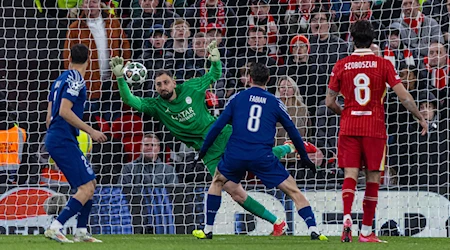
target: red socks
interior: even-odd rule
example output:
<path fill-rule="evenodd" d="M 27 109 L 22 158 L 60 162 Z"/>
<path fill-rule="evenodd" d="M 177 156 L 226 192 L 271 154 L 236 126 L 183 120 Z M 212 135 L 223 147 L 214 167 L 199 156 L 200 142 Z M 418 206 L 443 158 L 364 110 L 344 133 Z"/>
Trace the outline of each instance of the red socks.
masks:
<path fill-rule="evenodd" d="M 352 178 L 345 178 L 343 183 L 342 190 L 343 209 L 344 215 L 351 214 L 351 210 L 353 201 L 354 199 L 356 186 L 357 182 Z"/>
<path fill-rule="evenodd" d="M 367 182 L 366 185 L 366 189 L 364 198 L 363 203 L 363 219 L 362 224 L 368 226 L 372 226 L 376 208 L 378 197 L 379 183 Z"/>

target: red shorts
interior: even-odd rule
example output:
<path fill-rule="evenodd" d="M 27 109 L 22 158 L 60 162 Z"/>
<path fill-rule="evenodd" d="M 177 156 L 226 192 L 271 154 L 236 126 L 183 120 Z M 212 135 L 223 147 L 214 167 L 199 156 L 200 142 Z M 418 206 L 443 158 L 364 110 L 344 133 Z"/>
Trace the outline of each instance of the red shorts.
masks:
<path fill-rule="evenodd" d="M 347 136 L 339 136 L 338 141 L 338 163 L 339 167 L 344 168 L 364 168 L 370 171 L 384 171 L 385 158 L 386 152 L 386 139 L 370 137 L 354 136 Z"/>

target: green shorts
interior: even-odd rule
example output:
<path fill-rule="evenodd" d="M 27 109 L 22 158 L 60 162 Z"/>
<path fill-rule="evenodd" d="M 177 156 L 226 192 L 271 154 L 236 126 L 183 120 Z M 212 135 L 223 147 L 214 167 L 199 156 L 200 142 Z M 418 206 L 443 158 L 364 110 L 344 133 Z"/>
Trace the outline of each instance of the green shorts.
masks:
<path fill-rule="evenodd" d="M 232 127 L 228 124 L 222 131 L 216 139 L 212 146 L 209 148 L 207 154 L 204 156 L 203 161 L 208 170 L 213 177 L 214 175 L 217 167 L 225 150 L 228 140 L 232 133 Z"/>

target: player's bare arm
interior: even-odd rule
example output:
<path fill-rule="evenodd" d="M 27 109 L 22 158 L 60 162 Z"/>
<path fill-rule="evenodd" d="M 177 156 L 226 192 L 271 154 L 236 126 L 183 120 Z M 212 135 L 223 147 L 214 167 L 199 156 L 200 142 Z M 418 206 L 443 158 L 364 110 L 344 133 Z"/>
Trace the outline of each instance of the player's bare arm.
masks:
<path fill-rule="evenodd" d="M 326 106 L 329 108 L 335 113 L 339 115 L 342 113 L 342 108 L 336 101 L 339 94 L 339 92 L 337 92 L 329 88 L 328 87 L 328 92 L 326 98 Z"/>
<path fill-rule="evenodd" d="M 424 119 L 416 105 L 415 101 L 411 95 L 405 88 L 402 84 L 398 84 L 393 87 L 394 92 L 396 93 L 400 100 L 403 106 L 413 114 L 418 120 L 418 122 L 422 127 L 423 128 L 421 134 L 424 135 L 427 133 L 428 127 L 426 120 Z"/>
<path fill-rule="evenodd" d="M 70 100 L 63 98 L 61 102 L 60 110 L 59 111 L 59 115 L 71 125 L 75 127 L 84 131 L 90 135 L 92 139 L 98 142 L 103 142 L 107 140 L 107 137 L 101 132 L 94 129 L 81 120 L 72 110 L 73 103 Z"/>

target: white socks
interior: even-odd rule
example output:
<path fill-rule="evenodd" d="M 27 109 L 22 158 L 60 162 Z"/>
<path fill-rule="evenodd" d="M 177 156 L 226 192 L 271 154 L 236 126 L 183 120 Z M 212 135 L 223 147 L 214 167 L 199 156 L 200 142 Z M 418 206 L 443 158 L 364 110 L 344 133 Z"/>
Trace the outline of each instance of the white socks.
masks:
<path fill-rule="evenodd" d="M 343 225 L 347 220 L 347 219 L 351 220 L 349 221 L 352 222 L 352 219 L 350 214 L 346 214 L 348 215 L 344 215 L 343 221 Z"/>
<path fill-rule="evenodd" d="M 211 225 L 206 225 L 203 231 L 204 231 L 205 234 L 207 234 L 213 231 L 213 226 Z"/>
<path fill-rule="evenodd" d="M 55 230 L 61 230 L 59 229 L 63 228 L 63 226 L 59 221 L 55 219 L 50 226 L 50 229 Z"/>
<path fill-rule="evenodd" d="M 81 235 L 79 234 L 83 235 L 87 234 L 87 228 L 77 228 L 75 232 L 75 235 Z"/>
<path fill-rule="evenodd" d="M 372 232 L 372 226 L 362 225 L 361 232 L 362 235 L 365 236 L 369 236 Z"/>
<path fill-rule="evenodd" d="M 311 233 L 314 232 L 318 234 L 320 234 L 318 228 L 316 226 L 312 226 L 310 227 L 309 227 L 308 231 L 311 236 Z"/>

